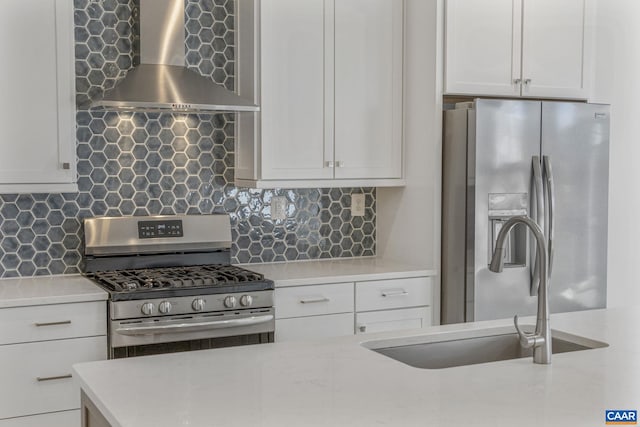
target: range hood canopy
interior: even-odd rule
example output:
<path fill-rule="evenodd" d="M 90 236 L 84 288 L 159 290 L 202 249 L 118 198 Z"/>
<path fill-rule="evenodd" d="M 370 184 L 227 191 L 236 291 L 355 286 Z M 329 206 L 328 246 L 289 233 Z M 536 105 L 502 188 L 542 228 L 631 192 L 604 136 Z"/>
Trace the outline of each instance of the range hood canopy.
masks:
<path fill-rule="evenodd" d="M 184 0 L 140 0 L 140 52 L 141 64 L 132 69 L 115 87 L 104 94 L 103 98 L 92 102 L 91 108 L 98 108 L 140 111 L 218 112 L 252 112 L 259 111 L 259 107 L 251 100 L 243 98 L 193 71 L 185 67 L 185 25 Z"/>

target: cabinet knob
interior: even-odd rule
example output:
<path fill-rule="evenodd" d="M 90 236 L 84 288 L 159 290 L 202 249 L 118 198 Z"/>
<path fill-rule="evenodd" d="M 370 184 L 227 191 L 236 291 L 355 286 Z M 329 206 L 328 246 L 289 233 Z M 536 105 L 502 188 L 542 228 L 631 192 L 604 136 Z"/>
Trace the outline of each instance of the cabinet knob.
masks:
<path fill-rule="evenodd" d="M 517 85 L 521 84 L 522 80 L 519 78 L 517 78 L 513 80 L 513 84 Z"/>
<path fill-rule="evenodd" d="M 361 333 L 365 333 L 366 331 L 366 325 L 361 325 L 360 327 L 359 325 L 359 330 Z"/>
<path fill-rule="evenodd" d="M 344 167 L 344 162 L 342 161 L 337 161 L 336 163 L 336 167 L 340 168 Z"/>
<path fill-rule="evenodd" d="M 526 86 L 530 84 L 532 81 L 532 79 L 525 79 L 524 81 L 524 85 Z"/>
<path fill-rule="evenodd" d="M 62 163 L 62 169 L 65 170 L 69 170 L 70 168 L 70 164 L 71 163 L 66 162 Z"/>
<path fill-rule="evenodd" d="M 325 164 L 325 167 L 330 168 L 334 168 L 335 166 L 335 162 L 331 161 L 327 161 Z"/>

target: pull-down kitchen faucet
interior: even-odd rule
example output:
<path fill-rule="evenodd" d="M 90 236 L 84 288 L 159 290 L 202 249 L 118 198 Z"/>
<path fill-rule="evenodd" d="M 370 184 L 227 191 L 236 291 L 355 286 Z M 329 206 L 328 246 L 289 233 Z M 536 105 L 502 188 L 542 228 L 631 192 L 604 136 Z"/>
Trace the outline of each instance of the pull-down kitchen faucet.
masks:
<path fill-rule="evenodd" d="M 538 293 L 537 319 L 534 333 L 524 333 L 518 325 L 518 316 L 514 316 L 514 324 L 520 339 L 521 346 L 525 348 L 533 348 L 533 362 L 540 364 L 551 364 L 552 347 L 549 317 L 548 282 L 548 255 L 547 246 L 544 234 L 536 222 L 525 216 L 515 216 L 505 222 L 498 235 L 495 248 L 489 268 L 492 272 L 501 273 L 504 267 L 504 241 L 513 227 L 519 224 L 524 224 L 532 231 L 537 243 L 538 262 L 537 264 L 540 281 Z"/>

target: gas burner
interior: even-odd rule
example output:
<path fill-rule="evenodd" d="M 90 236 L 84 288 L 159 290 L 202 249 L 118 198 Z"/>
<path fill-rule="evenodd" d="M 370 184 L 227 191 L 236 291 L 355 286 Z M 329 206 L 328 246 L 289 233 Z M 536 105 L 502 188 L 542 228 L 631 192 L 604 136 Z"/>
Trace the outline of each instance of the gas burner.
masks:
<path fill-rule="evenodd" d="M 197 293 L 208 294 L 231 292 L 241 292 L 247 290 L 254 290 L 273 289 L 272 283 L 264 278 L 264 276 L 236 266 L 219 264 L 205 265 L 116 270 L 96 272 L 88 275 L 109 291 L 114 299 L 139 299 L 147 297 L 149 292 L 157 293 L 161 291 L 166 291 L 168 295 L 193 294 Z"/>

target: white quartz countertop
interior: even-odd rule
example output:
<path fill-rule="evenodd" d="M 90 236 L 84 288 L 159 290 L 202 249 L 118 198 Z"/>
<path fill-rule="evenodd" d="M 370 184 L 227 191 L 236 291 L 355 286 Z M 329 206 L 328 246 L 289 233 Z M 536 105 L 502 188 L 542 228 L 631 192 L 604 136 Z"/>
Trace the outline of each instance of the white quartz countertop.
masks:
<path fill-rule="evenodd" d="M 106 292 L 81 275 L 57 275 L 55 276 L 45 276 L 21 278 L 0 279 L 0 308 L 66 303 L 107 300 L 108 296 Z"/>
<path fill-rule="evenodd" d="M 276 287 L 282 287 L 344 282 L 345 281 L 355 281 L 378 280 L 431 276 L 435 275 L 437 271 L 405 264 L 388 259 L 371 257 L 372 258 L 353 258 L 276 263 L 256 264 L 243 264 L 242 267 L 262 274 L 267 278 L 274 281 Z"/>
<path fill-rule="evenodd" d="M 477 334 L 481 329 L 510 326 L 510 320 L 443 326 L 416 331 L 345 337 L 318 341 L 270 344 L 86 363 L 73 366 L 82 387 L 114 427 L 163 427 L 260 426 L 264 427 L 339 426 L 521 426 L 603 426 L 605 409 L 640 409 L 640 307 L 553 315 L 551 321 L 553 329 L 608 343 L 610 347 L 554 355 L 552 365 L 535 365 L 530 358 L 435 370 L 413 368 L 369 350 L 359 344 L 364 341 L 397 338 L 405 342 L 432 339 L 447 333 Z M 524 325 L 532 319 L 523 319 Z"/>

